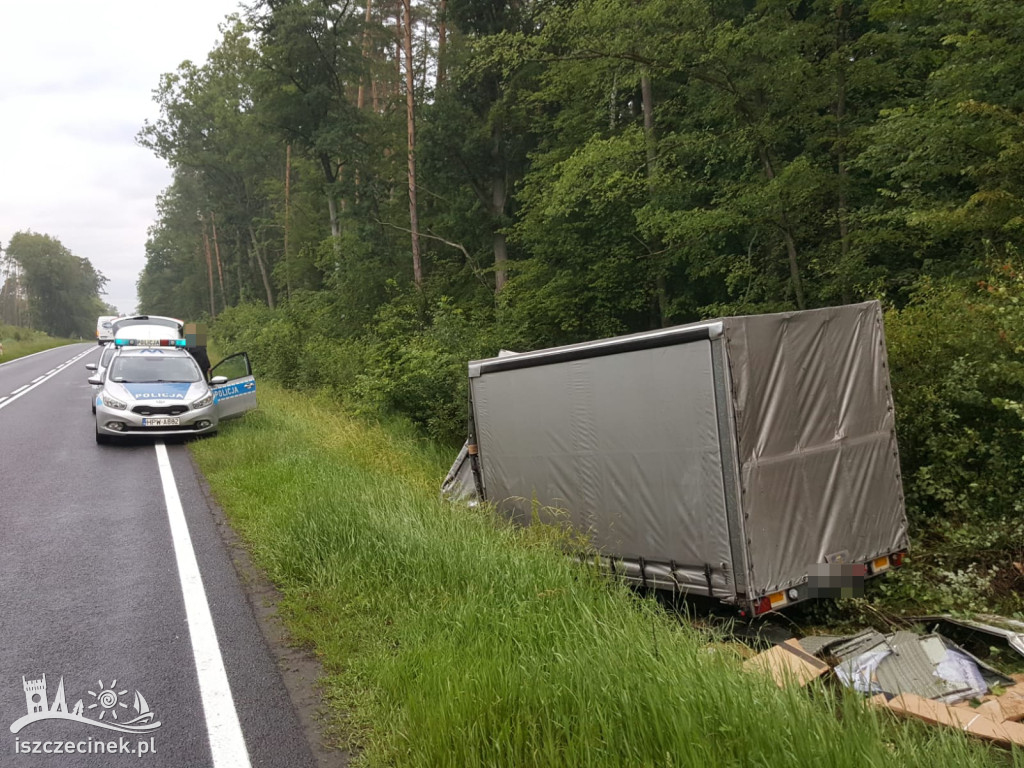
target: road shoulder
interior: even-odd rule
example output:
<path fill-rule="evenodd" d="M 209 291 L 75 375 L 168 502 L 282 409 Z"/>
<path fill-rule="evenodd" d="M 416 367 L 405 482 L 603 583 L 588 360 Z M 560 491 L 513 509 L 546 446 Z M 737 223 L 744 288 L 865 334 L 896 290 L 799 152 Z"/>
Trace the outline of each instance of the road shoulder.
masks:
<path fill-rule="evenodd" d="M 216 527 L 226 548 L 267 647 L 273 657 L 306 741 L 318 768 L 347 768 L 351 757 L 347 751 L 329 748 L 318 681 L 324 676 L 322 665 L 310 650 L 294 644 L 278 613 L 277 607 L 281 597 L 280 593 L 253 562 L 243 541 L 230 524 L 222 509 L 213 497 L 208 484 L 190 451 L 186 451 L 201 491 L 213 516 Z"/>

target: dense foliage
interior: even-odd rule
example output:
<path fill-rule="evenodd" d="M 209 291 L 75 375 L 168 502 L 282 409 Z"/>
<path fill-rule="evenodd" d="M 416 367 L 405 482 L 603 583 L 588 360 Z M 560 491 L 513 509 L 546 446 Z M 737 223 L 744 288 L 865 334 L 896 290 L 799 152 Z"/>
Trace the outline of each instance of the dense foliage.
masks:
<path fill-rule="evenodd" d="M 189 317 L 214 315 L 221 340 L 253 351 L 258 371 L 295 387 L 328 388 L 356 409 L 402 411 L 439 439 L 455 441 L 463 431 L 465 359 L 646 329 L 716 315 L 792 309 L 879 298 L 886 302 L 905 481 L 922 567 L 894 583 L 895 599 L 920 599 L 914 577 L 948 585 L 935 607 L 963 605 L 964 597 L 1009 599 L 1022 584 L 1011 563 L 1024 559 L 1018 495 L 1022 486 L 1020 289 L 1017 258 L 1024 219 L 1024 87 L 1014 75 L 1024 63 L 1024 6 L 1012 0 L 429 0 L 401 3 L 353 5 L 322 0 L 262 0 L 224 25 L 222 41 L 203 64 L 186 63 L 159 83 L 160 119 L 144 128 L 139 140 L 173 165 L 176 180 L 161 198 L 139 287 L 142 309 Z"/>

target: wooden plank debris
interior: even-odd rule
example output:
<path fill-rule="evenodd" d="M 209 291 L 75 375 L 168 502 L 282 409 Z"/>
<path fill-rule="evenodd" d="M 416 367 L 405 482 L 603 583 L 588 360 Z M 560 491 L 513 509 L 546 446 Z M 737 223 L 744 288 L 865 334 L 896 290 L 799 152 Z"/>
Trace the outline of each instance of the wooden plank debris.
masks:
<path fill-rule="evenodd" d="M 744 662 L 744 669 L 759 671 L 770 675 L 780 688 L 795 684 L 801 687 L 830 670 L 827 664 L 804 651 L 797 640 L 790 639 Z"/>
<path fill-rule="evenodd" d="M 1024 725 L 1013 722 L 997 722 L 976 709 L 950 706 L 912 694 L 902 694 L 889 700 L 886 704 L 887 708 L 901 716 L 919 719 L 929 723 L 958 728 L 969 734 L 988 741 L 1005 746 L 1017 745 L 1024 746 Z"/>

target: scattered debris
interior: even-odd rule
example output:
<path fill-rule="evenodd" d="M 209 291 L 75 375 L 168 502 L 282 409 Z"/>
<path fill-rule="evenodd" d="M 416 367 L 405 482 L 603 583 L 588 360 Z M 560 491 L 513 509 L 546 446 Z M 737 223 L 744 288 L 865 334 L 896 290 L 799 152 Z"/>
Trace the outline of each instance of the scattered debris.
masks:
<path fill-rule="evenodd" d="M 934 724 L 956 727 L 974 736 L 1005 746 L 1017 745 L 1024 746 L 1024 725 L 1013 722 L 997 722 L 976 709 L 949 706 L 940 702 L 907 693 L 886 700 L 881 694 L 871 701 L 883 705 L 900 716 L 913 717 Z"/>
<path fill-rule="evenodd" d="M 812 635 L 800 639 L 800 643 L 804 650 L 813 655 L 817 655 L 821 652 L 835 644 L 845 639 L 845 636 L 827 635 Z"/>
<path fill-rule="evenodd" d="M 799 645 L 806 654 L 824 659 L 841 684 L 872 697 L 869 702 L 900 715 L 960 729 L 979 738 L 1003 745 L 1024 745 L 1024 675 L 1006 676 L 939 632 L 940 628 L 964 630 L 1005 641 L 1009 647 L 1024 655 L 1024 622 L 985 615 L 976 620 L 957 619 L 945 615 L 912 618 L 933 631 L 925 635 L 902 630 L 885 635 L 872 629 L 845 636 L 824 635 L 801 638 Z M 792 653 L 776 647 L 746 663 L 748 667 L 763 658 L 765 668 L 779 681 L 778 672 L 768 659 L 779 661 Z"/>
<path fill-rule="evenodd" d="M 873 629 L 852 636 L 828 639 L 806 638 L 800 641 L 804 649 L 817 655 L 835 660 L 834 671 L 843 684 L 865 694 L 885 693 L 891 695 L 910 693 L 948 703 L 984 696 L 993 685 L 1013 685 L 1012 680 L 979 660 L 944 636 L 934 633 L 923 636 L 904 631 L 883 635 Z"/>
<path fill-rule="evenodd" d="M 744 663 L 744 669 L 762 671 L 770 675 L 779 687 L 795 684 L 801 686 L 829 671 L 829 665 L 805 651 L 797 640 L 791 639 L 777 645 L 770 649 L 755 656 Z"/>
<path fill-rule="evenodd" d="M 1019 683 L 1024 683 L 1024 677 L 1018 683 L 1018 687 L 1009 690 L 999 696 L 994 700 L 998 702 L 1001 709 L 1002 715 L 1005 720 L 1015 722 L 1024 722 L 1024 685 Z"/>
<path fill-rule="evenodd" d="M 1024 656 L 1024 622 L 985 614 L 970 621 L 943 615 L 911 618 L 931 631 L 925 634 L 899 630 L 886 635 L 871 628 L 852 635 L 818 635 L 782 641 L 744 662 L 744 668 L 768 674 L 781 687 L 794 684 L 802 686 L 832 670 L 841 684 L 870 696 L 869 702 L 903 717 L 911 717 L 935 724 L 958 728 L 969 734 L 1000 745 L 1024 746 L 1024 675 L 1007 676 L 938 631 L 940 627 L 959 637 L 965 633 L 976 651 L 981 645 L 978 637 L 1003 639 L 1008 647 Z"/>
<path fill-rule="evenodd" d="M 1004 641 L 1008 646 L 1019 654 L 1024 656 L 1024 622 L 992 615 L 983 614 L 976 617 L 982 621 L 961 619 L 946 615 L 927 616 L 915 617 L 911 620 L 927 624 L 945 624 L 965 628 L 984 635 Z"/>

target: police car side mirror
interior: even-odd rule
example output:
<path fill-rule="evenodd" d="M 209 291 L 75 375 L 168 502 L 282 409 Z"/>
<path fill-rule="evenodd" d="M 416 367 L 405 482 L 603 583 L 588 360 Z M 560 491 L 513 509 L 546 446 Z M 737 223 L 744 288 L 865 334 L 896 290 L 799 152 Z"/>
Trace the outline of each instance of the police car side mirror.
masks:
<path fill-rule="evenodd" d="M 97 369 L 97 364 L 95 363 L 89 363 L 85 365 L 86 369 L 92 371 L 96 371 Z"/>
<path fill-rule="evenodd" d="M 96 386 L 102 385 L 103 382 L 101 378 L 97 377 L 91 377 L 87 380 L 89 384 Z"/>
<path fill-rule="evenodd" d="M 226 383 L 228 380 L 227 376 L 219 375 L 211 378 L 210 383 L 212 385 L 220 385 Z"/>

